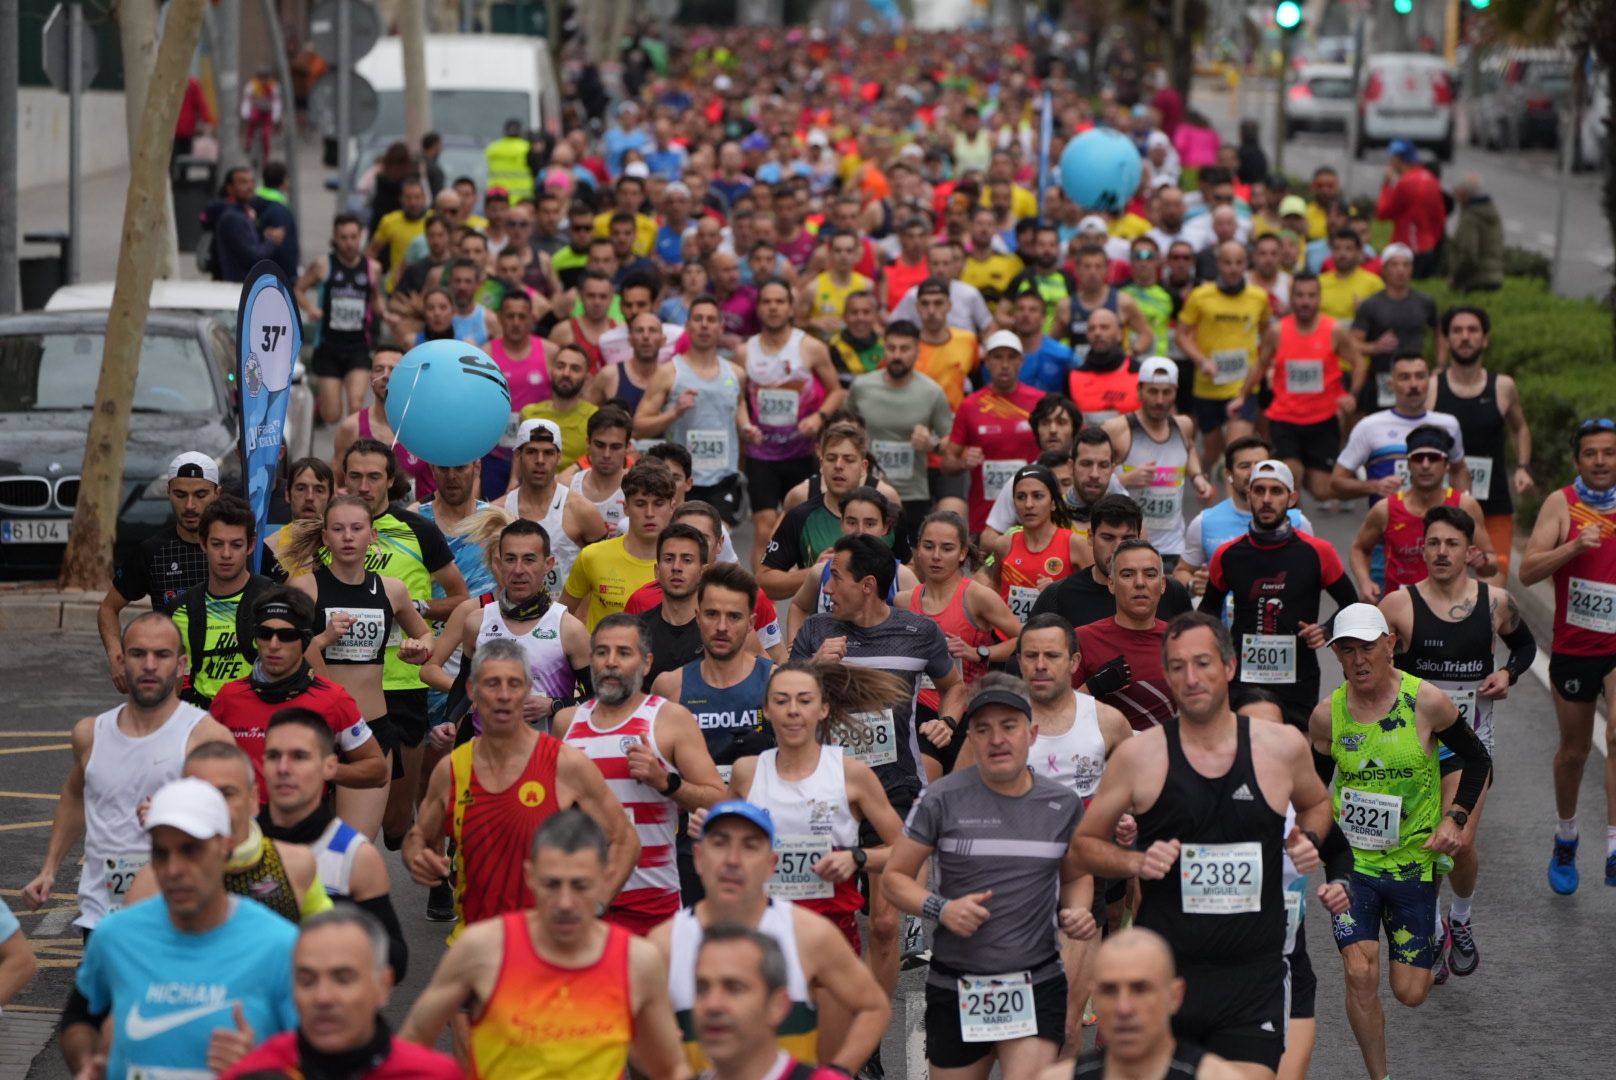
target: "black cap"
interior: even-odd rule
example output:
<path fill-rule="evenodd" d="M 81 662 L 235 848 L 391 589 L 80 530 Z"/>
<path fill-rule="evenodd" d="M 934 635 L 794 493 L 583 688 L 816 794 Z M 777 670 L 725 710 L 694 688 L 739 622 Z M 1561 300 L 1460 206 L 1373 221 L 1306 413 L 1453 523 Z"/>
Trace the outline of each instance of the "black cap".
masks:
<path fill-rule="evenodd" d="M 999 705 L 1008 707 L 1025 715 L 1030 721 L 1032 716 L 1030 703 L 1027 698 L 1009 689 L 992 688 L 977 693 L 970 700 L 961 720 L 961 724 L 968 724 L 974 714 L 991 705 Z"/>

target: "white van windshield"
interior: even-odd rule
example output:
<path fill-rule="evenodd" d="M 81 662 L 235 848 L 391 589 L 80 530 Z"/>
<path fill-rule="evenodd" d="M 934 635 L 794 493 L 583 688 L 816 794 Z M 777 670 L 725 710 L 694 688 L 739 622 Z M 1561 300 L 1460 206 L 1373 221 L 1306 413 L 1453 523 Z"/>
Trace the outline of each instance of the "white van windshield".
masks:
<path fill-rule="evenodd" d="M 502 137 L 505 120 L 513 118 L 521 119 L 526 125 L 531 114 L 531 95 L 521 91 L 469 89 L 444 89 L 431 92 L 432 125 L 436 130 L 451 132 L 481 141 L 491 141 Z M 403 91 L 384 90 L 378 93 L 378 116 L 370 130 L 378 132 L 405 131 Z"/>

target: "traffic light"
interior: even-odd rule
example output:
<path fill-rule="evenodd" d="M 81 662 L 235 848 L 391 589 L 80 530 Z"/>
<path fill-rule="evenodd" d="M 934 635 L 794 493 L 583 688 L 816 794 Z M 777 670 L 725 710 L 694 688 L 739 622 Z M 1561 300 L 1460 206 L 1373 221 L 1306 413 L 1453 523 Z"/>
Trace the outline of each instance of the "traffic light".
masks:
<path fill-rule="evenodd" d="M 1413 0 L 1394 0 L 1393 7 L 1398 14 L 1407 15 L 1411 13 L 1413 9 Z"/>
<path fill-rule="evenodd" d="M 1280 0 L 1275 9 L 1274 17 L 1276 25 L 1283 31 L 1293 31 L 1299 27 L 1302 16 L 1302 8 L 1298 0 Z"/>
<path fill-rule="evenodd" d="M 1491 0 L 1469 0 L 1470 5 L 1473 9 L 1484 10 L 1490 7 Z"/>

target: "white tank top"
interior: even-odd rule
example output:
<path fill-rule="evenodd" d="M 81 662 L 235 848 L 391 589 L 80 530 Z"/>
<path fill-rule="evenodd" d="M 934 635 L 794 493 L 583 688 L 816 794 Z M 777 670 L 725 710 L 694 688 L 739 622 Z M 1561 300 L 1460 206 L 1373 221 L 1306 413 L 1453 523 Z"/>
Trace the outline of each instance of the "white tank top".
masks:
<path fill-rule="evenodd" d="M 676 1014 L 689 1015 L 695 1004 L 695 971 L 697 955 L 705 935 L 692 906 L 679 909 L 674 918 L 670 938 L 669 992 L 672 1006 Z M 755 930 L 772 938 L 779 944 L 786 963 L 788 996 L 793 1003 L 815 1012 L 815 1007 L 801 963 L 796 937 L 791 903 L 771 898 Z"/>
<path fill-rule="evenodd" d="M 188 741 L 197 724 L 208 714 L 203 709 L 181 702 L 159 729 L 144 737 L 130 737 L 117 727 L 122 704 L 95 717 L 92 749 L 85 767 L 84 794 L 84 863 L 79 884 L 79 916 L 73 925 L 93 929 L 104 916 L 121 906 L 122 899 L 138 870 L 149 861 L 150 841 L 137 816 L 138 805 L 165 784 L 181 776 Z"/>
<path fill-rule="evenodd" d="M 765 352 L 761 335 L 755 336 L 747 341 L 746 375 L 750 381 L 762 386 L 773 386 L 801 378 L 808 371 L 802 357 L 803 329 L 795 328 L 778 353 Z"/>
<path fill-rule="evenodd" d="M 1170 419 L 1168 437 L 1164 442 L 1157 442 L 1145 430 L 1138 413 L 1130 413 L 1128 420 L 1132 435 L 1129 453 L 1122 464 L 1122 474 L 1145 469 L 1150 470 L 1150 480 L 1145 486 L 1129 489 L 1129 495 L 1141 506 L 1145 536 L 1163 555 L 1182 555 L 1185 547 L 1184 490 L 1187 477 L 1188 447 L 1175 419 Z"/>
<path fill-rule="evenodd" d="M 821 746 L 817 767 L 811 775 L 799 781 L 787 781 L 780 776 L 776 764 L 778 749 L 765 750 L 760 756 L 747 800 L 770 811 L 779 838 L 829 837 L 834 848 L 858 847 L 859 824 L 853 815 L 847 795 L 843 750 L 839 746 Z"/>
<path fill-rule="evenodd" d="M 626 531 L 625 516 L 625 498 L 620 486 L 605 499 L 600 501 L 591 500 L 601 513 L 611 535 L 620 535 Z M 570 484 L 570 490 L 588 498 L 583 486 L 584 479 L 592 470 L 585 469 L 576 472 Z"/>
<path fill-rule="evenodd" d="M 479 649 L 487 642 L 498 639 L 515 641 L 526 653 L 536 692 L 551 698 L 571 697 L 574 681 L 571 665 L 561 642 L 561 627 L 565 609 L 560 603 L 552 603 L 531 630 L 519 636 L 509 629 L 497 601 L 482 608 L 482 620 L 476 640 Z"/>
<path fill-rule="evenodd" d="M 1096 791 L 1106 760 L 1104 737 L 1099 729 L 1095 698 L 1073 690 L 1075 717 L 1072 725 L 1064 734 L 1049 736 L 1040 731 L 1029 753 L 1029 765 L 1035 773 L 1052 779 L 1076 791 L 1086 805 Z"/>
<path fill-rule="evenodd" d="M 561 487 L 558 483 L 546 514 L 539 522 L 549 535 L 551 552 L 556 561 L 554 569 L 546 577 L 545 590 L 554 599 L 559 601 L 571 567 L 581 549 L 566 532 L 564 526 L 564 512 L 570 489 Z M 521 516 L 519 505 L 519 490 L 514 490 L 507 495 L 503 507 L 513 516 Z"/>
<path fill-rule="evenodd" d="M 354 864 L 360 851 L 369 841 L 359 832 L 340 818 L 333 818 L 316 841 L 310 846 L 316 858 L 319 875 L 327 893 L 334 898 L 347 898 L 352 894 L 351 880 Z"/>

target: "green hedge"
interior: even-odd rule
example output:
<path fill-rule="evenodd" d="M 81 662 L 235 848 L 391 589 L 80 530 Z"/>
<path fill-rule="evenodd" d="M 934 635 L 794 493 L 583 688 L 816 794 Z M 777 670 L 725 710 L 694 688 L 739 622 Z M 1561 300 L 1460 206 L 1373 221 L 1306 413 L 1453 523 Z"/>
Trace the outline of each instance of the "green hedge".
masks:
<path fill-rule="evenodd" d="M 1489 312 L 1492 328 L 1486 363 L 1491 369 L 1512 375 L 1518 383 L 1534 446 L 1532 470 L 1540 487 L 1517 504 L 1517 523 L 1528 528 L 1535 519 L 1543 496 L 1569 480 L 1574 473 L 1568 437 L 1580 421 L 1596 417 L 1616 417 L 1616 349 L 1613 345 L 1610 312 L 1595 300 L 1559 297 L 1536 277 L 1510 277 L 1497 293 L 1458 294 L 1438 280 L 1417 282 L 1415 287 L 1432 295 L 1441 310 L 1458 303 L 1473 303 Z"/>

